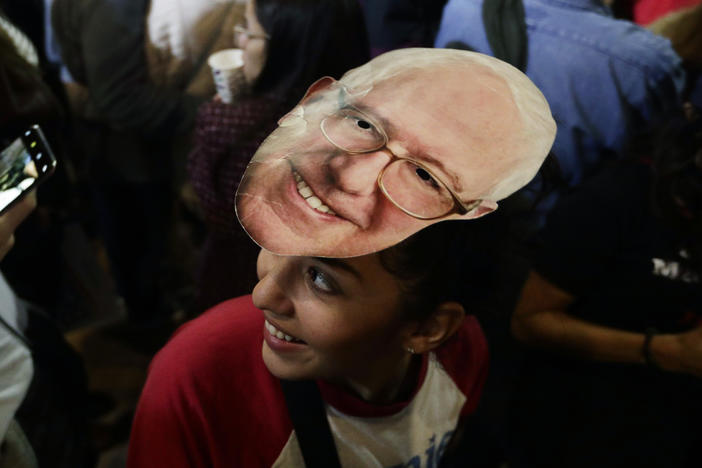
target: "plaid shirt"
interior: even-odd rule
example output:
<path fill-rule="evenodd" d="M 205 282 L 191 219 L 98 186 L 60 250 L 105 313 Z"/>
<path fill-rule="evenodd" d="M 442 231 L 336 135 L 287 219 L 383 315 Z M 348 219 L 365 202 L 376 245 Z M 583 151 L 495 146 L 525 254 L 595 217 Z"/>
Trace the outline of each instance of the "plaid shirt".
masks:
<path fill-rule="evenodd" d="M 235 193 L 248 163 L 261 143 L 277 126 L 277 120 L 292 108 L 281 99 L 268 95 L 259 97 L 246 97 L 235 106 L 211 100 L 200 107 L 196 122 L 195 147 L 188 157 L 188 171 L 190 180 L 197 195 L 210 232 L 203 249 L 200 268 L 198 274 L 200 286 L 199 299 L 196 307 L 202 310 L 229 298 L 249 293 L 256 281 L 255 264 L 259 249 L 249 238 L 237 221 L 235 210 Z"/>

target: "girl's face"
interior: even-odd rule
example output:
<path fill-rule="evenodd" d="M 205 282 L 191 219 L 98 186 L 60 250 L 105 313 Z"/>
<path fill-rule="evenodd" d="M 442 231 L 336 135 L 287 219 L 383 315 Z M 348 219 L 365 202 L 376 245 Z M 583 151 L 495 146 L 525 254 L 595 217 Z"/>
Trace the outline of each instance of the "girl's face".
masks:
<path fill-rule="evenodd" d="M 266 321 L 264 328 L 263 359 L 270 372 L 280 379 L 322 379 L 339 383 L 361 383 L 376 380 L 389 371 L 393 372 L 407 355 L 406 344 L 411 333 L 411 324 L 402 317 L 399 286 L 394 277 L 383 268 L 376 254 L 346 259 L 280 256 L 262 250 L 258 258 L 257 269 L 259 281 L 253 292 L 253 302 L 264 314 Z"/>
<path fill-rule="evenodd" d="M 244 20 L 244 27 L 247 32 L 238 35 L 238 47 L 243 50 L 243 71 L 247 83 L 251 84 L 257 79 L 264 67 L 267 54 L 266 51 L 267 34 L 259 22 L 255 10 L 255 5 L 253 0 L 249 0 L 246 5 Z"/>

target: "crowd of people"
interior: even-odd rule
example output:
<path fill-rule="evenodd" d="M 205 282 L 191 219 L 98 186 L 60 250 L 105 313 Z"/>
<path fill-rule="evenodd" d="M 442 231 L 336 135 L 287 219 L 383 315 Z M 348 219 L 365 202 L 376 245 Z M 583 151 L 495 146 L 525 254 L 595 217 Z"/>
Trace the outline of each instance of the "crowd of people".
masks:
<path fill-rule="evenodd" d="M 141 334 L 173 333 L 153 356 L 127 441 L 127 467 L 298 466 L 658 467 L 687 468 L 701 466 L 702 315 L 702 3 L 698 0 L 27 0 L 0 0 L 0 148 L 18 147 L 27 128 L 40 124 L 58 161 L 56 172 L 0 214 L 0 467 L 95 467 L 99 456 L 94 417 L 110 399 L 91 390 L 81 357 L 63 336 L 80 308 L 84 316 L 98 315 L 98 302 L 79 299 L 87 291 L 66 271 L 65 240 L 77 225 L 115 285 L 114 304 L 127 326 Z M 217 50 L 240 48 L 244 64 L 230 76 L 231 97 L 218 96 L 208 58 Z"/>

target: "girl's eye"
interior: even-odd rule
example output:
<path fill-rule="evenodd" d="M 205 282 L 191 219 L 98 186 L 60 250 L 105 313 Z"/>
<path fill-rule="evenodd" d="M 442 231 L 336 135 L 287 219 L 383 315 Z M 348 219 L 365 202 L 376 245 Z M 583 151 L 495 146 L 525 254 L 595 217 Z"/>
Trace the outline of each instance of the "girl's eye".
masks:
<path fill-rule="evenodd" d="M 322 292 L 330 294 L 336 293 L 337 289 L 334 281 L 329 278 L 326 274 L 314 267 L 309 267 L 307 271 L 308 279 L 314 288 Z"/>

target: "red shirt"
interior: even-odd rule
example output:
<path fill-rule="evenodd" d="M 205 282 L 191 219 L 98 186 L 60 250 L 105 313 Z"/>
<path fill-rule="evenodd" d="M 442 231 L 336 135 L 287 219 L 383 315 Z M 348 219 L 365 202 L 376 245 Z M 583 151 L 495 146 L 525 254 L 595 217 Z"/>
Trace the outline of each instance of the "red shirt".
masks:
<path fill-rule="evenodd" d="M 658 19 L 668 13 L 684 8 L 690 7 L 702 3 L 702 0 L 635 0 L 633 7 L 633 16 L 634 22 L 643 25 L 647 25 Z"/>
<path fill-rule="evenodd" d="M 262 313 L 253 306 L 249 295 L 223 303 L 180 328 L 162 351 L 154 359 L 136 412 L 129 448 L 128 467 L 244 467 L 299 466 L 299 449 L 278 380 L 266 368 L 261 355 L 264 322 Z M 373 463 L 390 466 L 408 463 L 419 457 L 438 457 L 460 419 L 473 411 L 477 404 L 487 371 L 487 344 L 477 321 L 469 316 L 455 336 L 434 353 L 425 354 L 422 373 L 413 396 L 407 401 L 385 406 L 369 404 L 329 384 L 318 382 L 327 407 L 327 414 L 342 464 L 346 466 L 367 466 Z"/>

